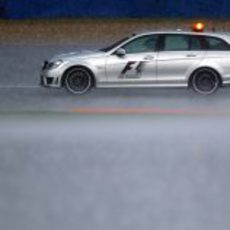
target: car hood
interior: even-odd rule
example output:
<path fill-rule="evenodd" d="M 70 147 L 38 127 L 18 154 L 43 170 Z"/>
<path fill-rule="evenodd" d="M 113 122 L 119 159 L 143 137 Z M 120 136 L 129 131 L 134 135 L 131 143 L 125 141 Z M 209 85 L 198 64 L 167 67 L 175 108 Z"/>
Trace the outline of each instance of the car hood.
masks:
<path fill-rule="evenodd" d="M 67 53 L 57 55 L 52 58 L 51 61 L 64 60 L 78 59 L 93 58 L 97 58 L 105 55 L 105 53 L 101 51 L 97 50 L 79 50 L 79 51 Z"/>

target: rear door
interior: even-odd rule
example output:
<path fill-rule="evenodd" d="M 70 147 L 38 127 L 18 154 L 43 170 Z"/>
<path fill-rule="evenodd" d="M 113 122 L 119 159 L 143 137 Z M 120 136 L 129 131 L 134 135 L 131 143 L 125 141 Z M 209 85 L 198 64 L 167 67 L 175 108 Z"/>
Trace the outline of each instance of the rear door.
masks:
<path fill-rule="evenodd" d="M 208 66 L 216 68 L 219 70 L 223 78 L 223 83 L 230 83 L 230 46 L 227 42 L 220 38 L 211 36 L 203 36 L 202 38 L 204 42 L 205 46 L 206 53 L 205 64 Z"/>
<path fill-rule="evenodd" d="M 205 52 L 202 47 L 201 41 L 198 36 L 189 35 L 183 34 L 164 34 L 161 38 L 161 45 L 157 60 L 157 68 L 158 84 L 169 85 L 187 85 L 187 76 L 190 71 L 201 62 L 205 55 Z"/>

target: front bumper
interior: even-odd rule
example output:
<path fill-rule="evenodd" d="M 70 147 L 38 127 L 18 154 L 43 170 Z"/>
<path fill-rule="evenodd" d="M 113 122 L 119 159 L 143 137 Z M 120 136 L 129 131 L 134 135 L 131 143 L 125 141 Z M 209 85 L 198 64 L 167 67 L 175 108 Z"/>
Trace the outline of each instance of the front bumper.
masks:
<path fill-rule="evenodd" d="M 46 61 L 44 61 L 41 71 L 40 76 L 40 85 L 44 87 L 57 88 L 61 88 L 63 84 L 62 83 L 62 77 L 66 69 L 66 66 L 64 65 L 63 64 L 55 68 L 52 68 L 52 62 Z"/>
<path fill-rule="evenodd" d="M 60 70 L 56 69 L 51 70 L 47 70 L 43 68 L 40 74 L 40 85 L 44 87 L 58 88 L 62 87 L 62 72 Z"/>
<path fill-rule="evenodd" d="M 61 83 L 59 78 L 55 77 L 52 77 L 46 76 L 42 74 L 40 76 L 40 85 L 44 87 L 59 88 L 61 87 Z"/>

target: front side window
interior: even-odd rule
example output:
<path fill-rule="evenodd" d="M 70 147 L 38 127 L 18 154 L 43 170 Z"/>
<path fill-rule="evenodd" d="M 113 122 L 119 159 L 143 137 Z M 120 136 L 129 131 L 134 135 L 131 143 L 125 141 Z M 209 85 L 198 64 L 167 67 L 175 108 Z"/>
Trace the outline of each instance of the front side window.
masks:
<path fill-rule="evenodd" d="M 177 35 L 171 34 L 173 35 L 166 35 L 164 36 L 164 40 L 163 51 L 184 51 L 189 50 L 189 37 L 184 35 Z"/>
<path fill-rule="evenodd" d="M 151 35 L 147 35 L 149 36 L 145 36 L 137 38 L 125 45 L 121 48 L 125 49 L 127 54 L 142 53 L 150 52 L 154 52 L 156 48 L 157 38 L 157 36 Z"/>
<path fill-rule="evenodd" d="M 218 51 L 218 50 L 220 51 L 223 50 L 221 51 L 226 50 L 230 50 L 230 45 L 226 42 L 221 39 L 213 37 L 205 37 L 205 41 L 207 48 L 207 50 L 214 50 Z"/>

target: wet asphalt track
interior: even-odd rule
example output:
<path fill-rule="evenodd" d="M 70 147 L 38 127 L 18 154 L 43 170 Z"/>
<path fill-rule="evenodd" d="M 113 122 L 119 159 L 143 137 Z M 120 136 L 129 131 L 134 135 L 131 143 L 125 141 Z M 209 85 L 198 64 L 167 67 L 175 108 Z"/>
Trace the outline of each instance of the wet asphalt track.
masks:
<path fill-rule="evenodd" d="M 43 59 L 55 53 L 75 50 L 75 45 L 44 45 L 40 46 L 28 45 L 1 45 L 0 50 L 1 75 L 0 83 L 0 229 L 39 230 L 60 229 L 133 230 L 145 229 L 198 230 L 224 230 L 230 227 L 229 213 L 230 195 L 229 177 L 230 173 L 230 152 L 229 148 L 230 118 L 230 88 L 221 89 L 218 93 L 209 97 L 198 96 L 184 89 L 140 89 L 92 90 L 89 94 L 78 97 L 69 94 L 64 90 L 51 90 L 38 87 L 40 65 Z M 86 114 L 81 113 L 84 109 L 88 109 Z M 99 113 L 103 109 L 107 114 Z"/>

